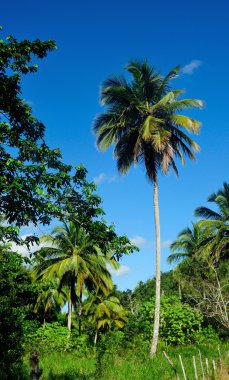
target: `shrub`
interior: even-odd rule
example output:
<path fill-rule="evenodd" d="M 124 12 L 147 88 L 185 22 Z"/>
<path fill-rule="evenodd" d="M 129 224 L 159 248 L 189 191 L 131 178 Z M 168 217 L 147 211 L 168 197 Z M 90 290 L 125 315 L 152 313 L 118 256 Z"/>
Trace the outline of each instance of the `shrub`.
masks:
<path fill-rule="evenodd" d="M 0 379 L 23 379 L 21 359 L 23 352 L 24 319 L 26 315 L 26 309 L 30 292 L 31 280 L 28 273 L 22 264 L 23 262 L 22 258 L 18 254 L 7 251 L 0 247 L 0 315 L 0 353 L 1 357 L 0 368 Z"/>
<path fill-rule="evenodd" d="M 87 354 L 87 349 L 88 337 L 85 335 L 78 336 L 74 329 L 72 332 L 69 339 L 69 330 L 65 327 L 61 325 L 57 322 L 47 323 L 43 326 L 37 329 L 34 333 L 27 335 L 26 340 L 26 347 L 27 351 L 31 351 L 35 349 L 42 353 L 53 352 L 59 352 L 63 351 L 67 349 L 69 350 L 76 349 L 79 354 Z"/>
<path fill-rule="evenodd" d="M 180 301 L 177 297 L 169 297 L 163 296 L 161 299 L 161 311 L 160 334 L 161 343 L 174 345 L 187 344 L 194 342 L 203 342 L 209 340 L 211 334 L 213 338 L 213 334 L 202 329 L 203 318 L 200 312 L 194 309 L 189 305 Z M 154 306 L 153 300 L 150 302 L 144 302 L 135 314 L 129 316 L 129 320 L 124 330 L 126 338 L 126 343 L 127 347 L 137 348 L 140 346 L 147 350 L 149 346 L 152 335 L 153 328 Z"/>
<path fill-rule="evenodd" d="M 180 345 L 187 344 L 191 343 L 195 341 L 196 333 L 201 333 L 201 326 L 203 318 L 199 311 L 193 309 L 190 305 L 178 302 L 174 304 L 168 303 L 164 303 L 162 307 L 161 318 L 161 332 L 160 336 L 166 343 L 171 344 Z"/>

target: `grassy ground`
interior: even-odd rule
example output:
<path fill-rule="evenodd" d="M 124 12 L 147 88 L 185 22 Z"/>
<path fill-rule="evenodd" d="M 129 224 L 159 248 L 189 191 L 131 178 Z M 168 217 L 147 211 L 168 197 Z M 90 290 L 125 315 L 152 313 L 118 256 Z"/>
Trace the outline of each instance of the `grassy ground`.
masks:
<path fill-rule="evenodd" d="M 76 353 L 52 353 L 48 355 L 40 357 L 40 366 L 43 370 L 43 374 L 40 380 L 75 380 L 79 379 L 84 380 L 94 379 L 107 380 L 162 380 L 175 379 L 175 374 L 160 351 L 155 358 L 151 359 L 147 356 L 142 356 L 141 352 L 132 354 L 129 352 L 125 357 L 121 355 L 107 354 L 102 357 L 100 363 L 94 358 L 81 358 L 77 357 Z M 166 352 L 172 360 L 178 370 L 181 380 L 183 377 L 178 355 L 181 354 L 188 380 L 194 380 L 194 371 L 192 361 L 192 356 L 196 357 L 198 375 L 201 379 L 201 370 L 197 347 L 192 346 L 188 347 L 171 348 L 166 350 Z M 214 359 L 219 370 L 220 367 L 217 346 L 200 346 L 206 379 L 207 379 L 206 358 L 208 358 L 209 364 L 209 372 L 212 372 L 212 359 Z M 228 351 L 229 347 L 224 345 L 220 347 L 222 357 L 226 368 L 229 363 Z M 221 377 L 216 377 L 222 380 L 229 380 L 228 371 L 224 369 L 221 373 Z"/>

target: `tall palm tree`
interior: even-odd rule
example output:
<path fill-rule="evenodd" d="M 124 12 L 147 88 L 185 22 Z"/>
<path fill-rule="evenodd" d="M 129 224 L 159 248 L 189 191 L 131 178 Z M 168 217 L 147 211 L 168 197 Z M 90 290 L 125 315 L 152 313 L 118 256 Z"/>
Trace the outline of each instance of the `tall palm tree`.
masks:
<path fill-rule="evenodd" d="M 96 345 L 98 337 L 99 330 L 106 327 L 109 329 L 114 325 L 119 328 L 123 328 L 127 319 L 127 312 L 121 304 L 119 299 L 109 294 L 105 295 L 100 291 L 98 289 L 95 294 L 91 294 L 87 300 L 84 306 L 84 313 L 88 316 L 90 321 L 95 325 L 96 333 L 95 331 L 94 344 Z"/>
<path fill-rule="evenodd" d="M 184 164 L 184 154 L 194 161 L 195 157 L 194 152 L 199 151 L 199 147 L 186 133 L 198 133 L 200 126 L 199 122 L 187 116 L 176 114 L 181 110 L 185 110 L 191 107 L 202 108 L 202 101 L 194 99 L 178 99 L 183 92 L 182 90 L 170 90 L 169 81 L 177 75 L 179 67 L 174 68 L 164 77 L 158 74 L 146 61 L 142 63 L 131 61 L 126 68 L 131 77 L 130 83 L 123 77 L 108 78 L 103 84 L 101 91 L 101 103 L 107 106 L 107 110 L 96 118 L 93 129 L 97 136 L 98 149 L 105 150 L 111 145 L 115 143 L 114 154 L 117 160 L 118 171 L 122 174 L 126 173 L 133 164 L 142 163 L 145 168 L 147 177 L 154 184 L 154 210 L 156 233 L 156 294 L 153 338 L 151 348 L 151 355 L 156 354 L 159 331 L 160 301 L 160 229 L 158 195 L 158 172 L 167 173 L 171 166 L 177 175 L 179 173 L 174 159 L 178 157 Z"/>
<path fill-rule="evenodd" d="M 65 223 L 60 227 L 54 228 L 51 235 L 46 235 L 42 237 L 41 241 L 47 244 L 47 248 L 41 248 L 45 258 L 38 263 L 35 267 L 35 272 L 45 279 L 51 279 L 53 276 L 58 278 L 60 283 L 59 288 L 68 287 L 68 329 L 71 330 L 72 318 L 72 309 L 78 300 L 79 310 L 78 316 L 79 318 L 79 335 L 81 332 L 82 298 L 84 286 L 89 289 L 100 286 L 103 292 L 109 291 L 113 286 L 110 273 L 107 267 L 107 263 L 116 267 L 118 266 L 114 260 L 104 256 L 102 252 L 91 238 L 84 228 L 80 227 L 78 223 L 71 221 L 69 224 Z"/>
<path fill-rule="evenodd" d="M 217 261 L 220 259 L 225 259 L 229 257 L 229 184 L 225 182 L 222 189 L 218 190 L 218 192 L 211 194 L 208 199 L 208 202 L 213 203 L 216 207 L 217 211 L 211 209 L 207 207 L 198 207 L 195 211 L 195 215 L 199 217 L 204 218 L 199 222 L 201 226 L 205 227 L 208 231 L 210 238 L 206 242 L 205 246 L 207 247 L 212 258 Z"/>

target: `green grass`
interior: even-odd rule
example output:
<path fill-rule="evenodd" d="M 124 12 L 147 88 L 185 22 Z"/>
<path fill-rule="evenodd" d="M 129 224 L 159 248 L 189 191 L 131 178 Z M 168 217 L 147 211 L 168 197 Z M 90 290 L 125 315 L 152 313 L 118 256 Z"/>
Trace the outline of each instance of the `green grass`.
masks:
<path fill-rule="evenodd" d="M 73 352 L 61 352 L 53 353 L 53 352 L 48 355 L 40 355 L 40 367 L 44 371 L 40 379 L 41 380 L 75 380 L 79 379 L 83 380 L 95 378 L 95 374 L 97 369 L 97 363 L 96 359 L 92 358 L 81 358 Z M 29 356 L 27 356 L 25 360 L 27 365 L 28 371 L 29 373 Z"/>
<path fill-rule="evenodd" d="M 95 358 L 80 358 L 74 353 L 51 353 L 40 357 L 40 366 L 43 370 L 43 374 L 40 380 L 90 380 L 94 379 L 107 380 L 162 380 L 175 379 L 174 373 L 161 352 L 159 352 L 155 358 L 151 359 L 139 351 L 133 353 L 129 352 L 124 355 L 111 353 L 106 353 L 101 359 L 99 364 Z M 185 367 L 187 378 L 190 380 L 194 379 L 194 374 L 192 362 L 192 356 L 196 357 L 199 376 L 200 379 L 201 372 L 198 355 L 198 347 L 192 346 L 186 347 L 169 348 L 165 350 L 176 366 L 182 379 L 182 374 L 178 356 L 180 353 Z M 207 357 L 210 363 L 214 358 L 219 368 L 217 346 L 202 346 L 200 348 L 206 372 L 205 359 Z M 226 365 L 228 364 L 228 345 L 224 345 L 220 347 L 222 357 Z M 26 360 L 28 366 L 28 356 Z"/>
<path fill-rule="evenodd" d="M 107 360 L 107 364 L 103 366 L 100 378 L 102 380 L 160 380 L 166 380 L 175 378 L 174 372 L 167 362 L 161 351 L 159 352 L 155 358 L 151 359 L 148 357 L 141 358 L 141 354 L 140 351 L 138 357 L 135 353 L 134 357 L 129 356 L 127 357 L 115 357 L 112 361 Z M 194 379 L 194 373 L 192 361 L 192 356 L 196 356 L 196 359 L 199 377 L 200 379 L 201 372 L 198 354 L 198 348 L 193 346 L 183 348 L 185 347 L 172 348 L 165 350 L 166 352 L 172 360 L 179 373 L 181 380 L 183 377 L 178 355 L 181 354 L 185 369 L 187 378 L 191 380 Z M 213 359 L 218 363 L 218 354 L 217 347 L 212 347 L 202 346 L 200 348 L 204 364 L 204 369 L 206 372 L 205 358 L 208 358 L 209 362 Z M 227 361 L 226 354 L 228 347 L 221 347 L 221 353 L 225 362 Z"/>

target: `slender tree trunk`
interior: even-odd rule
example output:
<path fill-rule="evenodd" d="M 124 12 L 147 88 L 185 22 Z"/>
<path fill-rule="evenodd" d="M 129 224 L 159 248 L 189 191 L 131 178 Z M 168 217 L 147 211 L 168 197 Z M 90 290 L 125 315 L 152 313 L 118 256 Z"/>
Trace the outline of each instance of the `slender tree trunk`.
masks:
<path fill-rule="evenodd" d="M 96 331 L 94 339 L 94 345 L 96 345 L 98 337 L 98 330 L 96 327 Z"/>
<path fill-rule="evenodd" d="M 82 292 L 81 290 L 79 297 L 79 306 L 78 319 L 79 335 L 79 336 L 81 335 L 82 325 Z"/>
<path fill-rule="evenodd" d="M 71 290 L 70 292 L 68 304 L 68 319 L 67 326 L 69 330 L 70 331 L 71 331 L 72 319 L 72 303 L 71 294 Z"/>
<path fill-rule="evenodd" d="M 179 279 L 178 284 L 179 298 L 180 301 L 182 299 L 182 295 L 181 286 L 180 280 Z"/>
<path fill-rule="evenodd" d="M 157 178 L 156 176 L 154 183 L 154 214 L 155 218 L 156 240 L 156 292 L 155 305 L 154 326 L 153 335 L 150 353 L 150 356 L 154 356 L 157 350 L 158 339 L 159 335 L 160 310 L 160 289 L 161 277 L 160 260 L 161 256 L 160 251 L 160 223 L 159 214 L 158 191 L 158 185 Z"/>

